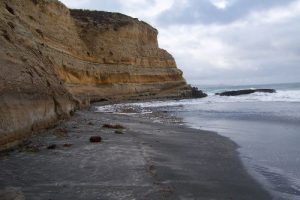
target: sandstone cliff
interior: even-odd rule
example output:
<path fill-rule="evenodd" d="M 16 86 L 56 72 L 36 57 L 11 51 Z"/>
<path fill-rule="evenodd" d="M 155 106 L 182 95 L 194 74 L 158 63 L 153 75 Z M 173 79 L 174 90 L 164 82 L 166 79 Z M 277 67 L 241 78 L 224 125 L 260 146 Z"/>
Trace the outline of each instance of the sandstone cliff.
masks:
<path fill-rule="evenodd" d="M 33 131 L 48 127 L 60 119 L 68 116 L 77 108 L 92 101 L 107 99 L 125 99 L 133 98 L 137 99 L 163 97 L 189 97 L 195 94 L 191 87 L 187 85 L 172 56 L 164 50 L 158 47 L 157 37 L 158 31 L 142 21 L 117 13 L 75 10 L 70 10 L 57 0 L 1 0 L 0 5 L 0 117 L 0 146 L 9 146 Z M 196 93 L 198 97 L 202 95 L 201 91 Z"/>

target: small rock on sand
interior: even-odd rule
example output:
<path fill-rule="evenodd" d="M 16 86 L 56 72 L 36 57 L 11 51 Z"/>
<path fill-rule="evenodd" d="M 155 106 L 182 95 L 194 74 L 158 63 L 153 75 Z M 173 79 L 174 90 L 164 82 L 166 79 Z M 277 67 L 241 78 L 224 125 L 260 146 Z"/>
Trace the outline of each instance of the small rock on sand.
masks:
<path fill-rule="evenodd" d="M 47 149 L 56 149 L 57 145 L 56 144 L 52 144 L 48 146 Z"/>
<path fill-rule="evenodd" d="M 118 134 L 124 134 L 124 132 L 119 130 L 117 130 L 113 133 Z"/>
<path fill-rule="evenodd" d="M 91 137 L 90 138 L 90 142 L 93 143 L 100 143 L 102 139 L 100 136 L 93 136 Z"/>
<path fill-rule="evenodd" d="M 74 144 L 69 144 L 65 143 L 67 144 L 63 144 L 63 147 L 70 147 Z"/>
<path fill-rule="evenodd" d="M 103 128 L 118 129 L 125 129 L 125 127 L 123 125 L 119 124 L 105 124 L 104 123 Z"/>

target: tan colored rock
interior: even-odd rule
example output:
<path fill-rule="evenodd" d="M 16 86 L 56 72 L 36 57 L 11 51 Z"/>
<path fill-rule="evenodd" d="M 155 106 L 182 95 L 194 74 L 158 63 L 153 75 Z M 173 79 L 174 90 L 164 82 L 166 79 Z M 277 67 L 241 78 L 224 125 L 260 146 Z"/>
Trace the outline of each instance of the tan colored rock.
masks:
<path fill-rule="evenodd" d="M 2 190 L 0 190 L 0 199 L 3 200 L 25 200 L 25 197 L 23 193 L 20 188 L 11 187 L 7 187 Z"/>
<path fill-rule="evenodd" d="M 191 87 L 187 85 L 172 56 L 164 50 L 158 47 L 157 37 L 158 31 L 143 21 L 117 13 L 75 10 L 70 10 L 57 0 L 1 0 L 0 5 L 0 123 L 0 146 L 8 147 L 20 140 L 33 131 L 51 126 L 60 119 L 67 117 L 78 107 L 103 98 L 113 99 L 187 96 L 191 95 Z"/>
<path fill-rule="evenodd" d="M 36 32 L 37 28 L 31 25 L 38 22 L 38 15 L 42 15 L 42 10 L 38 11 L 32 8 L 37 7 L 30 1 L 0 1 L 0 98 L 0 149 L 9 147 L 15 144 L 20 140 L 33 131 L 39 130 L 53 125 L 56 121 L 69 115 L 70 112 L 74 110 L 76 102 L 72 96 L 66 89 L 63 83 L 58 77 L 54 69 L 54 65 L 42 49 L 40 38 L 40 33 Z M 56 5 L 63 9 L 65 7 L 59 3 L 50 2 L 50 8 L 54 9 Z"/>

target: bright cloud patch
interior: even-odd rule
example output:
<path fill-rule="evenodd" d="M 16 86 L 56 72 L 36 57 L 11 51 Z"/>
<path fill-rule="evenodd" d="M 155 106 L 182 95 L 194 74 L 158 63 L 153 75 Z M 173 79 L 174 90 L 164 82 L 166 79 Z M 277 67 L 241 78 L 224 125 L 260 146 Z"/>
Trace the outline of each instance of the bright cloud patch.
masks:
<path fill-rule="evenodd" d="M 171 8 L 173 5 L 175 1 L 176 0 L 163 0 L 165 1 L 157 0 L 150 1 L 144 0 L 126 0 L 128 1 L 119 0 L 119 1 L 123 8 L 125 10 L 132 15 L 137 16 L 143 18 L 149 18 L 154 17 L 158 15 L 162 12 Z"/>
<path fill-rule="evenodd" d="M 211 2 L 217 9 L 224 10 L 228 7 L 229 3 L 229 1 L 227 0 L 211 0 Z"/>
<path fill-rule="evenodd" d="M 80 8 L 91 2 L 93 0 L 60 0 L 61 2 L 67 5 L 71 8 Z"/>

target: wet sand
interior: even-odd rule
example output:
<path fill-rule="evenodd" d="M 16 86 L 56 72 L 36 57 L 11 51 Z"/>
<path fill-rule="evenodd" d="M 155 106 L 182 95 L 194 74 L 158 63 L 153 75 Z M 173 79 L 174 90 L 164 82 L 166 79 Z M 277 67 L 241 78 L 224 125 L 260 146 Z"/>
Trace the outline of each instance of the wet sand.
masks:
<path fill-rule="evenodd" d="M 153 123 L 148 120 L 134 118 L 122 115 L 106 114 L 86 110 L 77 112 L 70 120 L 62 123 L 55 128 L 47 131 L 38 136 L 32 138 L 22 147 L 8 153 L 2 153 L 0 160 L 0 199 L 15 199 L 13 198 L 32 200 L 66 200 L 83 199 L 88 200 L 151 199 L 158 200 L 163 199 L 213 199 L 264 200 L 271 199 L 270 195 L 252 178 L 248 175 L 239 158 L 237 151 L 237 145 L 228 139 L 212 132 L 191 129 L 174 124 L 167 124 Z M 122 134 L 116 134 L 114 129 L 108 129 L 101 126 L 106 123 L 119 123 L 126 127 Z M 90 136 L 102 136 L 102 143 L 89 143 Z M 52 145 L 51 149 L 46 148 Z"/>

